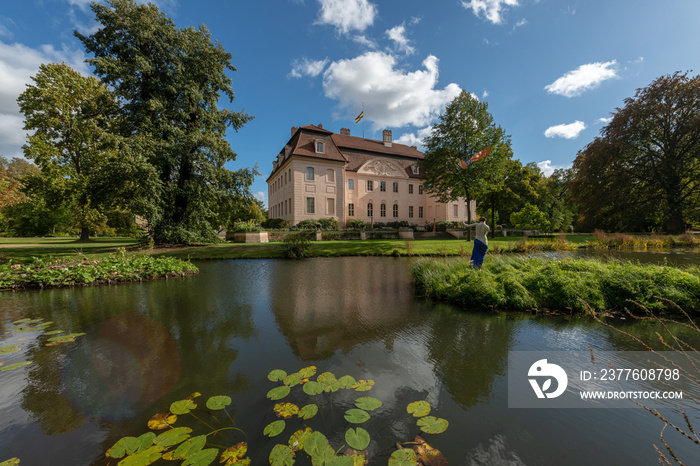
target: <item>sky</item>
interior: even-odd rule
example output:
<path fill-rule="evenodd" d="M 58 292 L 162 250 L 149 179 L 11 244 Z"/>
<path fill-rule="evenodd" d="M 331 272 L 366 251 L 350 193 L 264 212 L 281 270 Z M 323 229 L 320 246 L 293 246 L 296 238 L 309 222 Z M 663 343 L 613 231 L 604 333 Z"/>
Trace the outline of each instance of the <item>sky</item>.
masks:
<path fill-rule="evenodd" d="M 547 176 L 556 168 L 569 168 L 578 152 L 594 139 L 624 101 L 658 77 L 680 71 L 698 75 L 700 56 L 700 0 L 361 0 L 155 0 L 155 4 L 180 27 L 206 25 L 212 35 L 232 56 L 234 101 L 222 100 L 219 106 L 247 113 L 256 117 L 237 132 L 231 130 L 226 134 L 237 157 L 227 168 L 257 167 L 260 173 L 251 188 L 255 196 L 267 202 L 267 183 L 273 161 L 291 136 L 291 127 L 316 124 L 336 133 L 346 126 L 354 136 L 381 139 L 383 129 L 392 129 L 394 142 L 419 146 L 448 103 L 463 89 L 485 102 L 496 123 L 510 135 L 514 156 L 524 164 L 535 162 Z M 42 63 L 64 62 L 88 76 L 92 69 L 83 61 L 88 57 L 73 32 L 90 33 L 98 29 L 88 0 L 0 0 L 0 155 L 20 158 L 26 135 L 16 101 Z M 364 109 L 364 120 L 355 124 L 355 118 Z"/>

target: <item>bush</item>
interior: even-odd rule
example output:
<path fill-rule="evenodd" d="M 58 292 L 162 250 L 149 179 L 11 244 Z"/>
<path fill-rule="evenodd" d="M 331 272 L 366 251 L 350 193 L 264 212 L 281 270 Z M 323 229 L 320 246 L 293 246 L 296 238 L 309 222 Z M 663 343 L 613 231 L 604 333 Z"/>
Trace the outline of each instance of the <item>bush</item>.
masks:
<path fill-rule="evenodd" d="M 406 228 L 410 227 L 409 223 L 406 221 L 392 221 L 394 222 L 389 222 L 388 221 L 387 226 L 393 229 Z"/>
<path fill-rule="evenodd" d="M 283 255 L 287 258 L 297 259 L 306 258 L 307 250 L 311 243 L 308 232 L 296 232 L 288 235 L 284 238 L 282 247 Z"/>
<path fill-rule="evenodd" d="M 270 229 L 289 229 L 289 224 L 287 220 L 280 218 L 273 218 L 264 221 L 261 225 L 263 228 Z"/>
<path fill-rule="evenodd" d="M 263 230 L 254 220 L 249 220 L 247 221 L 238 221 L 234 222 L 234 232 L 254 232 Z"/>
<path fill-rule="evenodd" d="M 359 219 L 349 219 L 346 223 L 346 229 L 355 229 L 364 230 L 369 228 L 370 224 Z"/>
<path fill-rule="evenodd" d="M 301 221 L 294 226 L 293 229 L 304 230 L 315 230 L 320 228 L 320 224 L 318 220 L 314 220 L 308 219 L 310 220 L 305 220 Z"/>
<path fill-rule="evenodd" d="M 333 217 L 329 217 L 331 218 L 325 218 L 319 219 L 318 223 L 319 223 L 321 229 L 326 230 L 338 230 L 339 228 L 339 223 L 337 219 Z"/>

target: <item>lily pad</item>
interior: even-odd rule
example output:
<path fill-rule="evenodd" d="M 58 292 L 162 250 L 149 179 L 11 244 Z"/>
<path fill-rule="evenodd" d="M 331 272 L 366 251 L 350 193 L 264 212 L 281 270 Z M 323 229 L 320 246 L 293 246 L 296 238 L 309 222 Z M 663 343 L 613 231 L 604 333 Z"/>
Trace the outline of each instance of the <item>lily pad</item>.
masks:
<path fill-rule="evenodd" d="M 268 374 L 268 379 L 273 382 L 276 382 L 282 380 L 287 376 L 286 372 L 282 370 L 277 369 L 272 371 Z"/>
<path fill-rule="evenodd" d="M 177 421 L 177 415 L 167 412 L 169 413 L 162 413 L 154 415 L 148 422 L 148 428 L 155 430 L 161 430 L 165 429 L 169 427 Z"/>
<path fill-rule="evenodd" d="M 198 406 L 190 399 L 183 400 L 177 401 L 171 404 L 170 408 L 170 412 L 174 414 L 181 415 L 187 414 Z"/>
<path fill-rule="evenodd" d="M 286 376 L 283 380 L 284 385 L 289 386 L 287 387 L 292 387 L 301 383 L 303 378 L 304 378 L 300 373 L 296 372 L 297 373 L 290 374 Z"/>
<path fill-rule="evenodd" d="M 352 457 L 348 456 L 335 456 L 335 455 L 326 463 L 330 466 L 352 466 L 354 465 L 354 461 Z"/>
<path fill-rule="evenodd" d="M 105 456 L 118 459 L 131 454 L 135 453 L 138 448 L 139 444 L 139 440 L 134 437 L 128 436 L 120 439 L 106 452 Z"/>
<path fill-rule="evenodd" d="M 0 368 L 0 372 L 4 371 L 8 371 L 31 364 L 32 364 L 32 361 L 25 361 L 23 362 L 17 363 L 6 366 Z"/>
<path fill-rule="evenodd" d="M 432 447 L 419 436 L 415 436 L 415 440 L 418 444 L 413 446 L 413 449 L 421 464 L 432 466 L 444 466 L 448 464 L 447 459 L 440 451 Z"/>
<path fill-rule="evenodd" d="M 155 438 L 154 443 L 159 446 L 166 447 L 173 446 L 181 443 L 189 438 L 192 431 L 192 429 L 187 427 L 179 427 L 167 431 L 162 433 Z"/>
<path fill-rule="evenodd" d="M 281 386 L 271 389 L 267 394 L 267 398 L 273 401 L 279 400 L 287 396 L 290 392 L 290 387 L 285 385 Z"/>
<path fill-rule="evenodd" d="M 338 379 L 339 384 L 341 389 L 351 389 L 356 382 L 356 381 L 352 376 L 346 375 Z"/>
<path fill-rule="evenodd" d="M 17 352 L 19 352 L 21 349 L 20 345 L 14 344 L 16 345 L 9 345 L 1 347 L 0 348 L 0 354 L 7 354 Z"/>
<path fill-rule="evenodd" d="M 181 460 L 186 459 L 202 450 L 206 444 L 207 439 L 205 435 L 202 435 L 194 437 L 188 439 L 178 446 L 178 448 L 163 455 L 163 459 L 168 460 Z"/>
<path fill-rule="evenodd" d="M 431 410 L 430 404 L 426 401 L 417 401 L 410 403 L 407 407 L 407 412 L 415 417 L 421 417 L 425 416 L 429 414 Z"/>
<path fill-rule="evenodd" d="M 289 443 L 289 447 L 294 451 L 298 451 L 303 449 L 307 437 L 313 432 L 312 429 L 307 427 L 306 429 L 300 430 L 296 432 L 290 436 Z"/>
<path fill-rule="evenodd" d="M 356 381 L 358 382 L 354 384 L 350 387 L 352 388 L 359 392 L 367 391 L 371 389 L 374 385 L 375 381 L 370 379 L 368 380 L 362 380 Z"/>
<path fill-rule="evenodd" d="M 309 367 L 302 368 L 299 372 L 303 378 L 308 378 L 316 374 L 317 369 L 316 366 L 307 366 Z"/>
<path fill-rule="evenodd" d="M 12 322 L 17 325 L 23 324 L 27 324 L 33 322 L 32 320 L 31 318 L 25 318 Z M 39 322 L 44 319 L 38 319 L 34 321 L 35 322 Z"/>
<path fill-rule="evenodd" d="M 65 332 L 62 330 L 52 330 L 54 331 L 45 332 L 44 335 L 45 336 L 53 335 L 57 335 Z"/>
<path fill-rule="evenodd" d="M 441 418 L 437 418 L 433 416 L 425 416 L 418 420 L 417 424 L 421 429 L 424 432 L 432 434 L 438 434 L 444 432 L 448 428 L 449 424 L 447 420 Z"/>
<path fill-rule="evenodd" d="M 314 455 L 312 455 L 312 465 L 329 465 L 335 464 L 335 457 L 336 459 L 335 450 L 329 445 L 324 446 Z"/>
<path fill-rule="evenodd" d="M 310 382 L 306 382 L 303 386 L 303 391 L 307 394 L 312 396 L 317 395 L 323 392 L 323 388 L 322 388 L 321 384 L 315 381 L 308 381 Z"/>
<path fill-rule="evenodd" d="M 352 460 L 352 466 L 364 466 L 368 464 L 368 454 L 367 450 L 359 451 L 355 450 L 351 448 L 347 448 L 343 454 L 345 456 L 349 456 Z"/>
<path fill-rule="evenodd" d="M 347 410 L 344 416 L 347 421 L 351 423 L 357 424 L 365 422 L 370 419 L 370 415 L 366 411 L 358 409 L 351 409 Z"/>
<path fill-rule="evenodd" d="M 247 451 L 247 447 L 248 447 L 246 442 L 240 442 L 226 449 L 222 454 L 220 458 L 220 463 L 225 463 L 226 465 L 233 464 L 238 460 L 243 458 Z"/>
<path fill-rule="evenodd" d="M 369 433 L 365 430 L 357 426 L 356 430 L 351 428 L 346 431 L 345 436 L 345 440 L 347 444 L 351 447 L 356 450 L 363 450 L 367 448 L 370 442 L 370 438 Z"/>
<path fill-rule="evenodd" d="M 415 452 L 411 449 L 402 449 L 394 452 L 389 459 L 388 464 L 390 466 L 415 466 L 417 460 Z"/>
<path fill-rule="evenodd" d="M 299 413 L 299 407 L 292 403 L 276 403 L 273 409 L 277 416 L 287 419 Z"/>
<path fill-rule="evenodd" d="M 317 377 L 317 381 L 325 392 L 334 392 L 341 388 L 339 382 L 336 378 L 335 375 L 330 372 L 325 372 Z"/>
<path fill-rule="evenodd" d="M 278 420 L 269 424 L 264 428 L 263 433 L 264 435 L 268 435 L 269 437 L 273 437 L 279 435 L 285 428 L 286 424 L 284 420 Z"/>
<path fill-rule="evenodd" d="M 86 334 L 84 333 L 73 333 L 69 334 L 50 338 L 49 337 L 48 341 L 55 342 L 62 342 L 67 339 L 73 339 L 73 340 L 79 336 L 82 336 Z"/>
<path fill-rule="evenodd" d="M 0 466 L 16 466 L 20 464 L 20 459 L 15 457 L 8 460 L 4 461 L 0 463 Z"/>
<path fill-rule="evenodd" d="M 212 463 L 216 458 L 219 452 L 217 448 L 210 448 L 201 450 L 185 458 L 185 460 L 182 464 L 182 466 L 206 466 Z"/>
<path fill-rule="evenodd" d="M 373 397 L 360 397 L 355 402 L 356 407 L 364 410 L 369 411 L 376 409 L 383 406 L 383 402 Z"/>
<path fill-rule="evenodd" d="M 128 456 L 117 464 L 120 466 L 143 466 L 151 464 L 157 461 L 161 458 L 161 453 L 165 447 L 154 445 L 143 451 Z"/>
<path fill-rule="evenodd" d="M 306 420 L 313 418 L 318 412 L 318 406 L 315 404 L 308 404 L 301 408 L 298 413 L 298 417 L 303 419 Z"/>
<path fill-rule="evenodd" d="M 329 443 L 325 435 L 320 432 L 316 431 L 308 435 L 304 443 L 304 451 L 309 455 L 313 457 L 320 455 L 325 448 L 329 446 Z"/>
<path fill-rule="evenodd" d="M 291 448 L 286 445 L 277 444 L 272 450 L 269 457 L 269 461 L 271 466 L 292 466 L 294 462 L 295 453 Z"/>
<path fill-rule="evenodd" d="M 213 396 L 208 399 L 206 403 L 206 407 L 211 410 L 220 410 L 231 404 L 232 400 L 229 396 Z"/>

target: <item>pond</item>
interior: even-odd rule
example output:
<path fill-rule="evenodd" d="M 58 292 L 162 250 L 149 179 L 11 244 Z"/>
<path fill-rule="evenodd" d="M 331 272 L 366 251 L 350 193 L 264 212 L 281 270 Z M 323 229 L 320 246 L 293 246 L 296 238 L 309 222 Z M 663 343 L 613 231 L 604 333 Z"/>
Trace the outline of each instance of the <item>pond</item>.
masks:
<path fill-rule="evenodd" d="M 0 373 L 0 461 L 18 456 L 22 465 L 76 465 L 105 464 L 104 452 L 123 436 L 147 432 L 146 423 L 153 414 L 167 411 L 171 403 L 196 391 L 206 395 L 229 395 L 232 399 L 231 414 L 251 445 L 253 464 L 268 464 L 267 455 L 275 444 L 287 441 L 263 437 L 263 428 L 274 419 L 272 404 L 264 395 L 277 385 L 266 378 L 271 369 L 282 369 L 290 373 L 313 364 L 323 371 L 376 381 L 368 395 L 381 399 L 385 418 L 372 430 L 372 464 L 385 464 L 395 442 L 411 441 L 419 431 L 405 408 L 410 401 L 428 400 L 433 408 L 432 414 L 450 421 L 444 434 L 425 436 L 454 464 L 481 465 L 529 465 L 658 464 L 653 444 L 658 444 L 662 423 L 643 409 L 508 409 L 507 368 L 509 351 L 588 351 L 638 350 L 643 349 L 628 337 L 584 317 L 542 317 L 518 314 L 467 313 L 414 296 L 409 276 L 410 258 L 335 258 L 298 261 L 267 260 L 197 262 L 201 274 L 188 278 L 146 283 L 0 294 L 0 346 L 20 344 L 21 352 L 0 356 L 8 364 L 31 359 L 32 365 Z M 52 347 L 44 346 L 38 332 L 6 332 L 13 321 L 25 318 L 44 318 L 53 328 L 86 333 L 74 342 Z M 643 322 L 617 321 L 628 332 L 652 342 L 657 326 Z M 324 415 L 334 426 L 343 424 L 344 400 L 339 396 Z M 667 438 L 686 460 L 699 453 L 686 442 L 677 442 L 667 430 Z M 337 450 L 343 443 L 343 429 L 330 441 Z M 688 415 L 700 427 L 698 411 Z"/>

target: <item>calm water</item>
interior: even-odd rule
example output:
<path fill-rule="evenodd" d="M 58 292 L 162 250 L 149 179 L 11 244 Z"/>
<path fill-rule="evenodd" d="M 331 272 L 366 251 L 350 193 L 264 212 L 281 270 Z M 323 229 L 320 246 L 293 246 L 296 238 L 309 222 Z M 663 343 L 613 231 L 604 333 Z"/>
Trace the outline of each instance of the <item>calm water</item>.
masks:
<path fill-rule="evenodd" d="M 587 344 L 598 350 L 641 350 L 632 340 L 584 318 L 545 318 L 520 315 L 466 313 L 414 297 L 408 275 L 409 259 L 343 258 L 298 261 L 215 261 L 198 263 L 200 275 L 183 279 L 126 285 L 0 294 L 0 345 L 21 344 L 22 352 L 0 356 L 8 364 L 32 359 L 32 366 L 0 373 L 0 461 L 16 456 L 24 465 L 74 465 L 103 464 L 103 454 L 119 437 L 147 432 L 146 423 L 152 414 L 167 411 L 170 403 L 197 391 L 207 395 L 231 395 L 236 425 L 247 433 L 254 464 L 267 464 L 267 455 L 275 443 L 284 443 L 293 429 L 270 441 L 262 436 L 262 429 L 275 418 L 265 394 L 275 385 L 265 377 L 271 369 L 283 369 L 290 373 L 309 365 L 337 374 L 375 380 L 376 386 L 366 394 L 384 401 L 381 420 L 365 426 L 372 435 L 373 464 L 385 464 L 394 442 L 411 440 L 418 432 L 414 419 L 404 414 L 407 402 L 426 399 L 434 406 L 431 414 L 448 419 L 451 427 L 444 434 L 428 436 L 428 441 L 445 454 L 453 465 L 537 465 L 658 464 L 652 444 L 657 443 L 662 423 L 642 409 L 515 410 L 507 407 L 507 351 L 524 350 L 587 350 Z M 40 346 L 39 332 L 4 332 L 13 321 L 28 317 L 54 321 L 53 329 L 87 333 L 74 343 L 53 347 Z M 332 406 L 317 415 L 331 429 L 340 429 L 330 442 L 337 448 L 343 444 L 344 423 L 342 416 L 350 401 L 336 394 Z M 667 431 L 667 438 L 690 464 L 700 464 L 699 448 L 692 448 Z M 648 324 L 623 321 L 618 324 L 635 335 L 652 340 L 657 329 Z M 241 441 L 233 433 L 221 443 Z M 700 426 L 698 411 L 690 416 Z"/>

